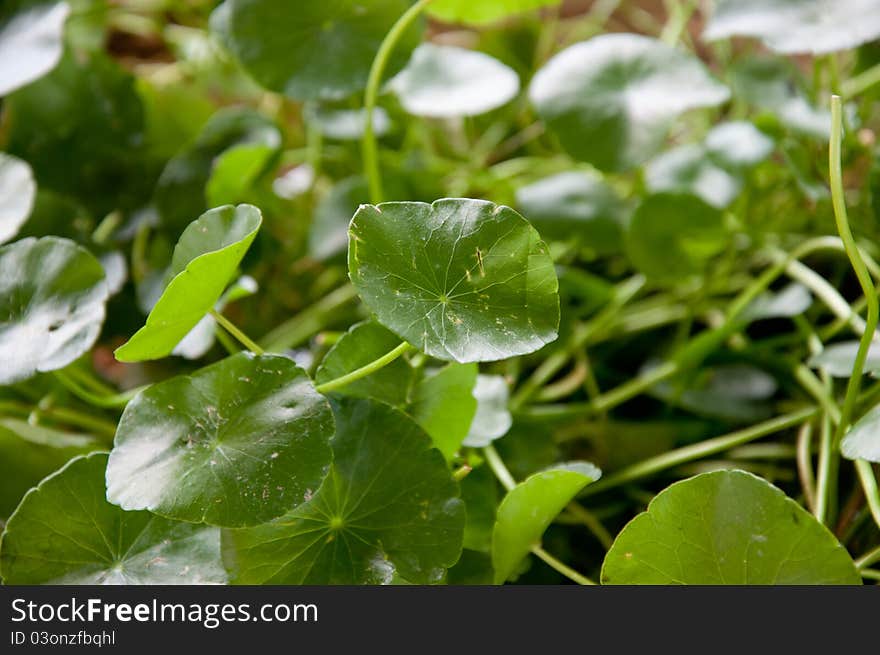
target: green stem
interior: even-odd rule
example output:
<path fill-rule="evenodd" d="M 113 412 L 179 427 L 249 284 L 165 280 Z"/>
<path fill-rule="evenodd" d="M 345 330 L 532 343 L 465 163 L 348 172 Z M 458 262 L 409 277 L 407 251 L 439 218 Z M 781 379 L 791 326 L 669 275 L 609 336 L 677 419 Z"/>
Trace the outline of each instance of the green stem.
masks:
<path fill-rule="evenodd" d="M 860 569 L 866 568 L 877 562 L 880 562 L 880 546 L 878 546 L 856 560 L 855 561 L 856 567 Z"/>
<path fill-rule="evenodd" d="M 872 463 L 860 459 L 855 461 L 855 466 L 872 516 L 877 526 L 880 527 L 880 489 L 872 467 Z"/>
<path fill-rule="evenodd" d="M 871 580 L 880 581 L 880 571 L 872 569 L 865 568 L 860 570 L 860 574 L 862 578 Z"/>
<path fill-rule="evenodd" d="M 471 473 L 473 469 L 470 465 L 465 464 L 461 466 L 454 471 L 452 475 L 453 479 L 460 482 Z"/>
<path fill-rule="evenodd" d="M 845 202 L 841 167 L 842 115 L 841 98 L 835 94 L 831 99 L 832 125 L 829 152 L 830 179 L 832 200 L 837 228 L 847 254 L 867 302 L 867 311 L 865 331 L 862 336 L 851 376 L 848 382 L 841 413 L 841 419 L 837 426 L 833 440 L 833 446 L 838 447 L 849 424 L 858 395 L 864 366 L 880 315 L 880 308 L 871 276 L 860 254 L 849 225 Z"/>
<path fill-rule="evenodd" d="M 566 507 L 567 511 L 589 530 L 606 550 L 610 549 L 613 542 L 613 537 L 595 515 L 577 502 L 571 502 Z"/>
<path fill-rule="evenodd" d="M 490 444 L 482 449 L 485 458 L 491 469 L 504 488 L 508 491 L 512 490 L 516 485 L 515 480 L 501 458 L 494 446 Z"/>
<path fill-rule="evenodd" d="M 328 393 L 365 377 L 390 364 L 412 348 L 408 342 L 403 342 L 395 348 L 384 355 L 369 363 L 351 372 L 340 377 L 316 386 L 315 389 L 320 393 Z"/>
<path fill-rule="evenodd" d="M 768 435 L 799 425 L 815 416 L 819 412 L 817 408 L 810 407 L 786 414 L 739 431 L 667 452 L 624 468 L 584 488 L 580 495 L 582 497 L 602 492 L 652 475 L 675 466 L 719 453 Z"/>
<path fill-rule="evenodd" d="M 391 28 L 382 42 L 372 63 L 368 78 L 365 94 L 365 124 L 362 142 L 362 153 L 365 173 L 368 183 L 371 202 L 375 204 L 381 203 L 383 199 L 382 183 L 378 157 L 378 148 L 373 123 L 373 117 L 383 76 L 393 50 L 406 31 L 432 0 L 419 0 L 406 11 Z"/>
<path fill-rule="evenodd" d="M 813 425 L 809 422 L 805 422 L 798 433 L 796 459 L 799 480 L 803 491 L 806 505 L 811 511 L 815 511 L 816 503 L 816 485 L 815 476 L 812 465 L 811 452 L 811 444 L 813 432 Z"/>
<path fill-rule="evenodd" d="M 859 74 L 845 81 L 841 86 L 841 94 L 846 101 L 875 85 L 880 84 L 880 62 Z"/>
<path fill-rule="evenodd" d="M 63 386 L 80 399 L 94 406 L 108 409 L 121 408 L 125 406 L 132 398 L 146 387 L 140 387 L 124 392 L 107 395 L 96 394 L 80 385 L 75 379 L 62 370 L 55 370 L 54 375 Z"/>
<path fill-rule="evenodd" d="M 831 417 L 825 413 L 821 422 L 819 458 L 818 462 L 816 496 L 816 503 L 814 514 L 817 520 L 827 525 L 831 517 L 831 509 L 834 505 L 837 488 L 837 474 L 839 467 L 839 457 L 838 452 L 833 446 L 832 441 L 833 435 L 831 425 Z"/>
<path fill-rule="evenodd" d="M 693 0 L 685 2 L 681 2 L 681 0 L 668 0 L 665 4 L 669 12 L 669 16 L 660 35 L 660 40 L 671 46 L 675 46 L 681 37 L 682 33 L 685 29 L 691 16 L 697 7 L 697 2 Z"/>
<path fill-rule="evenodd" d="M 100 418 L 84 414 L 73 409 L 51 407 L 37 410 L 21 403 L 13 401 L 0 401 L 0 415 L 14 415 L 24 418 L 28 418 L 36 411 L 41 416 L 58 423 L 87 430 L 98 436 L 113 438 L 116 431 L 116 424 Z"/>
<path fill-rule="evenodd" d="M 264 349 L 259 346 L 234 324 L 217 311 L 212 309 L 210 313 L 214 319 L 243 345 L 254 354 L 259 356 L 265 354 Z"/>
<path fill-rule="evenodd" d="M 561 574 L 579 585 L 592 586 L 596 585 L 596 583 L 563 563 L 550 554 L 541 547 L 536 545 L 531 547 L 531 552 Z"/>

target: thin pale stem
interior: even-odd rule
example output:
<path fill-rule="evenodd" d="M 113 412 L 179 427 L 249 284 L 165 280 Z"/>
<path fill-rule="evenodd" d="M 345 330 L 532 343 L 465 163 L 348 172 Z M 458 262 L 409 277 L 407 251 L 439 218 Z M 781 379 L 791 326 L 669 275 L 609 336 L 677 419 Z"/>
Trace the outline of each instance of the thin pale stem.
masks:
<path fill-rule="evenodd" d="M 54 375 L 63 386 L 80 399 L 94 406 L 109 409 L 122 408 L 136 395 L 146 387 L 141 387 L 124 392 L 107 395 L 95 393 L 85 388 L 71 376 L 64 371 L 60 370 L 55 370 Z"/>
<path fill-rule="evenodd" d="M 596 585 L 596 583 L 582 574 L 569 567 L 543 549 L 541 546 L 532 546 L 531 552 L 561 574 L 579 585 L 592 586 Z"/>
<path fill-rule="evenodd" d="M 580 494 L 581 497 L 592 495 L 651 476 L 669 468 L 717 454 L 738 446 L 801 424 L 815 416 L 819 410 L 811 407 L 786 414 L 739 431 L 667 452 L 624 468 L 587 486 Z"/>
<path fill-rule="evenodd" d="M 320 393 L 328 393 L 348 385 L 373 373 L 390 364 L 412 348 L 408 342 L 403 342 L 384 355 L 369 363 L 349 373 L 337 378 L 316 386 L 315 389 Z"/>
<path fill-rule="evenodd" d="M 856 560 L 855 561 L 856 567 L 860 569 L 866 568 L 877 562 L 880 562 L 880 546 L 878 546 Z"/>
<path fill-rule="evenodd" d="M 829 152 L 830 178 L 832 201 L 837 228 L 847 254 L 867 302 L 867 310 L 865 330 L 861 339 L 841 411 L 841 419 L 836 428 L 833 440 L 833 446 L 838 447 L 849 425 L 858 395 L 864 366 L 880 315 L 876 291 L 870 274 L 856 244 L 849 225 L 846 208 L 842 178 L 841 155 L 842 129 L 842 110 L 840 96 L 834 95 L 831 100 L 832 125 Z"/>
<path fill-rule="evenodd" d="M 811 512 L 815 511 L 816 503 L 816 483 L 812 463 L 811 443 L 813 434 L 813 427 L 811 422 L 805 422 L 801 427 L 798 435 L 797 444 L 797 469 L 806 504 Z"/>
<path fill-rule="evenodd" d="M 841 94 L 846 101 L 855 96 L 860 94 L 875 85 L 880 84 L 880 63 L 879 63 L 842 83 L 841 88 Z"/>
<path fill-rule="evenodd" d="M 377 142 L 373 122 L 373 117 L 383 76 L 393 50 L 408 29 L 432 0 L 419 0 L 408 9 L 389 30 L 381 44 L 374 59 L 369 74 L 365 94 L 365 123 L 362 141 L 362 152 L 365 175 L 367 179 L 371 203 L 376 204 L 383 202 L 383 192 Z"/>
<path fill-rule="evenodd" d="M 855 467 L 871 514 L 877 526 L 880 527 L 880 489 L 871 463 L 864 460 L 855 460 Z"/>
<path fill-rule="evenodd" d="M 212 309 L 210 312 L 211 316 L 226 330 L 250 351 L 256 355 L 262 355 L 266 352 L 256 342 L 251 339 L 233 323 L 217 311 Z"/>
<path fill-rule="evenodd" d="M 494 447 L 490 444 L 482 449 L 483 454 L 489 466 L 498 480 L 507 491 L 512 490 L 516 485 L 515 480 Z"/>

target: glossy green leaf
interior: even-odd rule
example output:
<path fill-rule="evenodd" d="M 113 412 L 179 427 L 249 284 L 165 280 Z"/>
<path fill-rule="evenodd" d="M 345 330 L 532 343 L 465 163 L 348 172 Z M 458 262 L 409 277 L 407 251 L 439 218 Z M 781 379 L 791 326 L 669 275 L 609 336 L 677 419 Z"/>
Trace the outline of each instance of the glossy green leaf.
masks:
<path fill-rule="evenodd" d="M 760 478 L 742 471 L 728 470 L 703 474 L 671 485 L 652 500 L 647 510 L 631 521 L 617 537 L 603 564 L 602 584 L 751 584 L 755 585 L 860 584 L 861 579 L 847 551 L 827 529 L 808 512 L 777 488 Z"/>
<path fill-rule="evenodd" d="M 100 449 L 97 441 L 88 435 L 70 434 L 30 423 L 17 419 L 0 419 L 0 520 L 4 520 L 11 514 L 27 491 L 38 484 L 42 479 L 59 468 L 75 456 Z"/>
<path fill-rule="evenodd" d="M 649 190 L 654 193 L 664 192 L 694 195 L 710 205 L 720 209 L 728 206 L 740 192 L 741 182 L 736 176 L 714 163 L 700 145 L 691 144 L 677 147 L 662 154 L 648 164 L 645 169 L 645 182 Z"/>
<path fill-rule="evenodd" d="M 601 254 L 613 253 L 620 250 L 622 243 L 622 227 L 627 214 L 627 207 L 617 193 L 596 174 L 570 171 L 545 178 L 516 190 L 516 205 L 546 239 L 570 240 L 573 236 L 580 238 L 582 244 Z"/>
<path fill-rule="evenodd" d="M 224 41 L 255 80 L 265 87 L 297 100 L 342 99 L 365 88 L 370 67 L 384 37 L 397 20 L 410 6 L 409 0 L 372 0 L 368 4 L 358 0 L 299 0 L 295 3 L 279 3 L 275 0 L 226 0 L 224 5 L 227 21 L 224 27 Z M 389 75 L 400 70 L 419 40 L 421 27 L 417 25 L 407 31 L 391 55 L 388 65 Z"/>
<path fill-rule="evenodd" d="M 500 20 L 509 16 L 515 15 L 542 7 L 558 5 L 562 0 L 436 0 L 428 6 L 429 14 L 444 21 L 477 24 L 485 24 Z"/>
<path fill-rule="evenodd" d="M 827 346 L 820 352 L 812 356 L 808 361 L 809 367 L 821 369 L 831 376 L 838 378 L 848 378 L 852 376 L 860 341 L 852 340 L 837 343 Z M 863 371 L 863 374 L 880 374 L 880 344 L 873 342 L 869 348 Z"/>
<path fill-rule="evenodd" d="M 501 375 L 481 375 L 477 377 L 476 384 L 473 388 L 473 396 L 477 402 L 477 408 L 463 445 L 471 447 L 485 447 L 495 440 L 504 436 L 512 426 L 513 420 L 508 408 L 509 392 L 507 382 Z"/>
<path fill-rule="evenodd" d="M 277 145 L 273 146 L 261 144 L 241 144 L 233 147 L 224 152 L 214 161 L 212 171 L 205 188 L 205 196 L 210 207 L 243 202 L 249 199 L 260 177 L 278 153 Z"/>
<path fill-rule="evenodd" d="M 4 96 L 20 87 L 27 85 L 52 70 L 62 57 L 64 24 L 71 9 L 67 2 L 46 0 L 5 0 L 0 11 L 0 96 Z"/>
<path fill-rule="evenodd" d="M 359 208 L 350 225 L 349 273 L 357 291 L 382 324 L 433 357 L 461 362 L 490 361 L 532 352 L 556 338 L 559 318 L 558 281 L 546 246 L 528 222 L 510 208 L 483 201 L 464 199 L 443 199 L 430 204 L 403 201 Z"/>
<path fill-rule="evenodd" d="M 704 38 L 713 40 L 735 36 L 750 36 L 760 38 L 767 47 L 779 53 L 805 53 L 822 54 L 852 48 L 880 37 L 880 11 L 875 0 L 716 0 L 713 12 L 703 34 Z"/>
<path fill-rule="evenodd" d="M 315 374 L 315 384 L 322 384 L 343 376 L 374 361 L 400 345 L 401 339 L 386 328 L 371 320 L 353 325 L 326 354 Z M 407 404 L 416 379 L 415 372 L 404 358 L 399 358 L 379 370 L 338 390 L 338 393 L 358 397 L 376 399 L 396 407 L 401 408 Z"/>
<path fill-rule="evenodd" d="M 104 319 L 108 290 L 102 265 L 88 251 L 68 240 L 55 237 L 45 237 L 40 239 L 26 238 L 0 248 L 0 372 L 0 386 L 26 379 L 38 372 L 51 371 L 65 367 L 90 349 L 97 339 Z"/>
<path fill-rule="evenodd" d="M 461 552 L 465 513 L 458 489 L 441 454 L 431 447 L 429 436 L 410 419 L 387 405 L 366 399 L 343 398 L 333 402 L 337 429 L 333 444 L 334 459 L 330 474 L 311 501 L 272 523 L 249 529 L 224 531 L 224 558 L 235 582 L 242 584 L 388 584 L 396 572 L 406 580 L 418 584 L 439 583 L 446 569 L 456 562 Z"/>
<path fill-rule="evenodd" d="M 173 277 L 150 313 L 144 326 L 125 344 L 114 351 L 118 361 L 131 362 L 162 358 L 169 355 L 179 343 L 215 305 L 235 273 L 241 261 L 254 239 L 262 221 L 260 210 L 250 205 L 229 206 L 211 209 L 188 226 L 175 247 L 170 273 Z"/>
<path fill-rule="evenodd" d="M 145 512 L 125 512 L 105 500 L 104 476 L 107 454 L 99 453 L 77 458 L 29 492 L 9 521 L 0 544 L 0 575 L 7 584 L 18 585 L 47 584 L 90 585 L 133 584 L 222 584 L 227 579 L 220 560 L 220 529 L 170 521 Z"/>
<path fill-rule="evenodd" d="M 127 405 L 119 424 L 107 473 L 107 498 L 125 509 L 146 509 L 169 518 L 225 526 L 248 526 L 274 519 L 307 500 L 323 479 L 331 458 L 329 441 L 333 433 L 333 419 L 328 403 L 314 389 L 306 373 L 285 356 L 237 354 L 188 376 L 180 376 L 149 387 Z"/>
<path fill-rule="evenodd" d="M 447 459 L 452 459 L 459 449 L 468 433 L 477 408 L 477 401 L 472 392 L 476 384 L 478 368 L 476 364 L 464 364 L 452 363 L 440 369 L 427 371 L 414 390 L 412 401 L 406 412 L 430 435 L 434 444 L 444 455 Z"/>
<path fill-rule="evenodd" d="M 408 65 L 387 85 L 398 97 L 404 109 L 411 114 L 424 117 L 441 118 L 479 115 L 505 105 L 518 94 L 520 87 L 519 77 L 515 71 L 491 56 L 464 48 L 423 43 L 415 51 Z"/>
<path fill-rule="evenodd" d="M 634 266 L 647 275 L 660 280 L 673 281 L 682 277 L 700 273 L 708 260 L 723 248 L 728 237 L 721 212 L 694 196 L 664 193 L 649 196 L 643 200 L 631 219 L 626 237 L 627 252 Z"/>
<path fill-rule="evenodd" d="M 191 221 L 209 208 L 208 195 L 239 195 L 241 189 L 250 185 L 279 151 L 282 139 L 279 129 L 270 119 L 251 109 L 232 108 L 219 111 L 207 122 L 193 143 L 186 146 L 167 163 L 158 181 L 155 193 L 155 201 L 163 224 L 172 230 L 182 231 Z M 235 178 L 237 170 L 243 172 L 245 176 L 241 180 Z"/>
<path fill-rule="evenodd" d="M 495 584 L 503 583 L 512 575 L 534 545 L 538 545 L 544 532 L 553 520 L 584 486 L 599 479 L 601 473 L 594 465 L 584 462 L 573 462 L 559 465 L 532 475 L 508 492 L 498 507 L 492 542 L 492 560 L 495 571 Z"/>
<path fill-rule="evenodd" d="M 842 454 L 849 459 L 861 459 L 880 464 L 880 405 L 874 407 L 852 425 L 845 435 L 840 446 Z"/>
<path fill-rule="evenodd" d="M 25 162 L 15 157 L 0 152 L 0 243 L 7 241 L 16 235 L 29 216 L 34 204 L 36 193 L 36 186 L 30 166 Z"/>
<path fill-rule="evenodd" d="M 562 146 L 573 156 L 605 170 L 625 170 L 643 162 L 657 150 L 671 121 L 687 110 L 721 104 L 729 97 L 728 89 L 713 79 L 698 59 L 654 39 L 634 34 L 606 34 L 571 46 L 552 58 L 534 77 L 529 91 L 530 99 L 541 117 L 558 137 Z"/>
<path fill-rule="evenodd" d="M 136 209 L 148 201 L 157 173 L 145 154 L 145 118 L 141 100 L 135 88 L 134 77 L 104 53 L 68 53 L 50 73 L 7 97 L 4 102 L 4 116 L 8 123 L 7 152 L 29 162 L 40 190 L 49 189 L 75 198 L 95 215 L 101 217 L 116 209 Z"/>

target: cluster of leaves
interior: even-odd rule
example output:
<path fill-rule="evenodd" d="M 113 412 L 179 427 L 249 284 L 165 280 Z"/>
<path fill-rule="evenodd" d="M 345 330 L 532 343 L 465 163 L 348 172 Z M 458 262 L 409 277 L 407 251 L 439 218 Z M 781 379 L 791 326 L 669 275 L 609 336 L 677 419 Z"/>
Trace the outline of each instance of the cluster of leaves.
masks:
<path fill-rule="evenodd" d="M 874 464 L 880 462 L 880 382 L 861 380 L 880 371 L 876 347 L 880 152 L 876 145 L 880 75 L 880 4 L 875 0 L 718 0 L 704 17 L 696 1 L 597 3 L 587 12 L 557 0 L 302 0 L 291 4 L 270 0 L 13 0 L 0 7 L 0 351 L 0 576 L 6 584 L 449 584 L 572 581 L 585 584 L 857 584 L 880 575 L 880 497 Z"/>

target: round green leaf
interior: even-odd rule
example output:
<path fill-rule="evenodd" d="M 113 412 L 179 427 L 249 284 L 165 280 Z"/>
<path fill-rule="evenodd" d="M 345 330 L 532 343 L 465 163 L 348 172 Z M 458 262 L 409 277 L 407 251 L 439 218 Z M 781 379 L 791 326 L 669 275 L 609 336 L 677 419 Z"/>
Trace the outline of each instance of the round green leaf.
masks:
<path fill-rule="evenodd" d="M 820 352 L 812 356 L 808 361 L 808 365 L 813 368 L 820 368 L 832 377 L 841 378 L 848 378 L 852 376 L 856 358 L 860 343 L 856 340 L 840 342 L 827 346 Z M 880 344 L 872 342 L 869 347 L 862 374 L 880 374 Z"/>
<path fill-rule="evenodd" d="M 8 122 L 7 151 L 29 163 L 41 191 L 49 189 L 76 199 L 99 218 L 116 209 L 132 210 L 141 207 L 148 200 L 155 181 L 153 165 L 146 157 L 145 140 L 145 120 L 142 102 L 135 88 L 135 78 L 104 53 L 67 53 L 49 74 L 8 96 L 4 103 L 4 117 Z"/>
<path fill-rule="evenodd" d="M 387 405 L 366 399 L 341 398 L 333 402 L 337 429 L 333 444 L 334 461 L 329 475 L 311 501 L 272 523 L 249 529 L 224 531 L 224 558 L 235 582 L 242 584 L 389 584 L 395 572 L 408 581 L 419 584 L 439 583 L 448 567 L 456 562 L 461 552 L 465 515 L 457 484 L 453 481 L 442 455 L 431 447 L 429 436 L 410 419 Z"/>
<path fill-rule="evenodd" d="M 329 441 L 334 431 L 332 413 L 324 397 L 316 393 L 306 373 L 286 357 L 270 355 L 256 356 L 242 352 L 187 376 L 180 376 L 152 386 L 135 397 L 126 407 L 118 427 L 107 471 L 107 499 L 127 510 L 146 509 L 168 518 L 233 527 L 255 525 L 276 518 L 307 500 L 324 479 L 331 456 Z"/>
<path fill-rule="evenodd" d="M 559 465 L 532 475 L 508 492 L 498 507 L 492 542 L 492 559 L 495 572 L 495 584 L 501 584 L 513 574 L 534 545 L 538 544 L 544 532 L 553 520 L 584 486 L 599 479 L 602 473 L 594 465 L 584 462 L 573 462 Z"/>
<path fill-rule="evenodd" d="M 62 55 L 64 25 L 71 8 L 67 2 L 55 2 L 48 0 L 5 0 L 0 11 L 0 96 L 4 96 L 18 88 L 27 85 L 52 70 L 58 63 Z"/>
<path fill-rule="evenodd" d="M 698 59 L 654 39 L 634 34 L 607 34 L 573 45 L 555 56 L 534 76 L 529 93 L 532 102 L 550 129 L 557 134 L 563 147 L 574 157 L 589 162 L 603 170 L 624 170 L 641 163 L 657 150 L 671 121 L 689 109 L 719 105 L 729 97 L 728 89 L 713 79 Z"/>
<path fill-rule="evenodd" d="M 20 585 L 47 584 L 105 585 L 112 584 L 223 584 L 227 579 L 220 560 L 220 534 L 217 528 L 170 521 L 145 512 L 126 512 L 105 501 L 104 472 L 108 460 L 105 452 L 77 458 L 29 492 L 8 522 L 0 546 L 0 575 L 7 584 Z"/>
<path fill-rule="evenodd" d="M 401 202 L 361 206 L 350 225 L 349 270 L 354 287 L 382 324 L 435 358 L 462 362 L 493 361 L 535 351 L 556 338 L 559 318 L 558 283 L 549 250 L 529 223 L 512 209 L 483 201 L 466 199 L 442 199 L 433 203 Z"/>
<path fill-rule="evenodd" d="M 617 537 L 605 558 L 602 569 L 602 584 L 747 584 L 760 585 L 861 584 L 861 578 L 846 550 L 829 531 L 808 512 L 778 489 L 764 480 L 744 471 L 726 470 L 707 473 L 673 484 L 654 498 L 646 511 L 634 518 Z"/>
<path fill-rule="evenodd" d="M 302 0 L 280 3 L 275 0 L 225 0 L 226 21 L 223 30 L 223 40 L 257 82 L 267 88 L 297 100 L 340 99 L 362 90 L 366 84 L 370 67 L 385 36 L 397 20 L 410 6 L 409 0 L 372 0 L 368 3 L 358 0 Z M 400 70 L 420 39 L 421 27 L 417 24 L 406 32 L 391 54 L 387 70 L 390 75 Z"/>
<path fill-rule="evenodd" d="M 36 186 L 30 166 L 25 162 L 15 157 L 0 152 L 0 244 L 15 236 L 30 214 L 33 207 L 36 195 Z"/>
<path fill-rule="evenodd" d="M 841 453 L 849 459 L 861 459 L 876 463 L 880 462 L 880 405 L 874 407 L 858 420 L 846 433 L 841 443 Z"/>
<path fill-rule="evenodd" d="M 520 81 L 516 72 L 494 58 L 483 53 L 463 48 L 423 43 L 415 51 L 409 63 L 389 84 L 389 88 L 397 95 L 403 107 L 408 113 L 419 116 L 438 118 L 479 115 L 500 107 L 516 97 L 520 88 Z"/>
<path fill-rule="evenodd" d="M 647 275 L 660 280 L 675 281 L 685 276 L 698 274 L 707 260 L 721 250 L 726 242 L 727 234 L 721 212 L 694 196 L 662 193 L 648 196 L 640 205 L 631 219 L 626 237 L 627 252 L 634 266 Z"/>
<path fill-rule="evenodd" d="M 45 477 L 58 469 L 73 457 L 100 449 L 97 441 L 87 435 L 70 434 L 17 419 L 0 419 L 0 520 L 4 520 L 11 514 L 27 491 L 38 484 Z"/>
<path fill-rule="evenodd" d="M 509 391 L 507 383 L 503 376 L 497 375 L 482 375 L 477 376 L 477 382 L 473 389 L 473 396 L 477 402 L 477 408 L 463 445 L 471 447 L 485 447 L 495 440 L 504 436 L 512 426 L 512 417 L 508 409 Z"/>
<path fill-rule="evenodd" d="M 852 48 L 880 37 L 880 11 L 875 0 L 767 0 L 716 0 L 713 13 L 703 33 L 704 39 L 713 40 L 734 36 L 750 36 L 759 38 L 772 50 L 782 53 L 806 53 L 821 54 Z"/>
<path fill-rule="evenodd" d="M 512 15 L 547 6 L 559 5 L 562 0 L 436 0 L 428 6 L 428 13 L 444 21 L 477 24 L 484 24 L 494 22 Z"/>
<path fill-rule="evenodd" d="M 98 337 L 104 318 L 108 291 L 103 268 L 95 257 L 72 241 L 55 237 L 45 237 L 40 239 L 26 238 L 0 248 L 0 372 L 0 386 L 26 379 L 38 372 L 51 371 L 65 367 L 90 349 Z"/>
<path fill-rule="evenodd" d="M 740 179 L 712 161 L 702 146 L 691 144 L 677 147 L 662 154 L 650 162 L 645 168 L 645 182 L 649 190 L 654 193 L 664 192 L 694 195 L 710 205 L 720 209 L 728 206 L 739 194 L 741 187 Z"/>
<path fill-rule="evenodd" d="M 322 384 L 343 376 L 372 362 L 399 346 L 401 342 L 400 338 L 386 328 L 372 321 L 365 321 L 350 328 L 330 350 L 325 356 L 315 374 L 315 384 Z M 401 408 L 409 402 L 410 393 L 415 382 L 415 372 L 406 359 L 401 357 L 375 372 L 338 390 L 338 393 L 358 397 L 376 399 L 396 407 Z"/>
<path fill-rule="evenodd" d="M 115 356 L 119 361 L 132 362 L 161 358 L 169 355 L 179 343 L 217 303 L 255 237 L 262 221 L 260 210 L 250 205 L 228 206 L 211 209 L 188 226 L 175 247 L 171 268 L 172 278 L 147 318 L 146 324 L 124 345 L 116 349 Z"/>
<path fill-rule="evenodd" d="M 602 254 L 620 251 L 622 240 L 622 227 L 627 211 L 623 201 L 610 186 L 605 183 L 600 176 L 591 173 L 570 171 L 557 174 L 540 180 L 517 190 L 516 195 L 517 206 L 539 230 L 545 238 L 567 240 L 575 236 L 581 237 L 583 244 Z"/>

